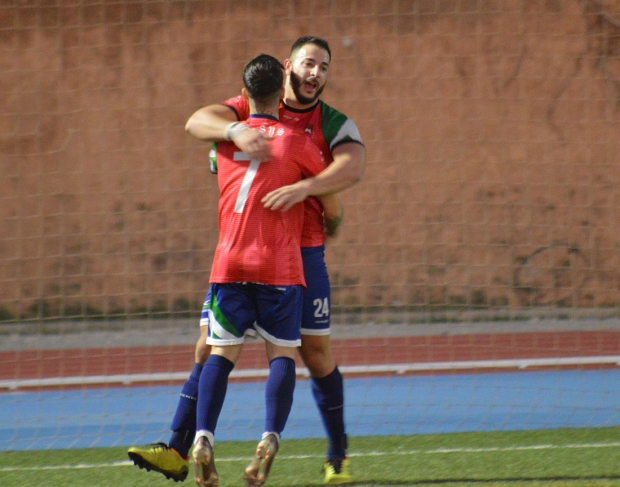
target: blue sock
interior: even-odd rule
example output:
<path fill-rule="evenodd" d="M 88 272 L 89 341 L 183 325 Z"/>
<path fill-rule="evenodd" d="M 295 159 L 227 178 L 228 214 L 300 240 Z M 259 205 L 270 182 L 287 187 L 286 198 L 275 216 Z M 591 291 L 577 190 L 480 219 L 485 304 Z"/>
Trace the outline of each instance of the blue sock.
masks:
<path fill-rule="evenodd" d="M 327 433 L 329 442 L 328 453 L 328 460 L 336 458 L 342 459 L 346 457 L 347 439 L 345 432 L 344 419 L 344 389 L 342 376 L 337 366 L 331 373 L 322 378 L 312 378 L 312 392 L 319 410 L 325 428 Z"/>
<path fill-rule="evenodd" d="M 295 366 L 295 360 L 285 357 L 277 357 L 270 362 L 270 370 L 266 385 L 265 399 L 266 403 L 266 413 L 265 432 L 275 432 L 279 434 L 284 430 L 292 405 L 296 379 Z"/>
<path fill-rule="evenodd" d="M 180 395 L 175 415 L 172 422 L 171 429 L 173 432 L 169 442 L 169 446 L 177 451 L 182 457 L 186 458 L 192 445 L 194 438 L 196 426 L 196 411 L 199 381 L 200 376 L 203 366 L 195 362 L 192 372 L 183 387 Z"/>
<path fill-rule="evenodd" d="M 207 360 L 200 375 L 198 399 L 197 404 L 197 413 L 196 430 L 206 430 L 214 434 L 226 394 L 229 374 L 233 370 L 234 366 L 233 362 L 221 356 L 211 354 Z"/>

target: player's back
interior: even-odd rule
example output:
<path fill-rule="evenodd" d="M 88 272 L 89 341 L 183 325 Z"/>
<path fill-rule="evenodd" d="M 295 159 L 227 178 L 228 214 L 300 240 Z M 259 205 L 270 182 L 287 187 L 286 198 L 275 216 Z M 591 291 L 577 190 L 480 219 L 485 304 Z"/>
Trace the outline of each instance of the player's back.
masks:
<path fill-rule="evenodd" d="M 266 162 L 252 161 L 232 143 L 219 143 L 217 149 L 218 182 L 220 190 L 219 217 L 219 238 L 211 274 L 211 282 L 255 282 L 274 285 L 305 284 L 300 249 L 304 210 L 302 204 L 296 205 L 287 212 L 275 211 L 265 208 L 260 200 L 269 192 L 283 186 L 295 183 L 303 177 L 310 177 L 317 174 L 325 167 L 321 152 L 309 137 L 282 124 L 272 118 L 252 117 L 245 123 L 272 138 L 272 159 Z"/>

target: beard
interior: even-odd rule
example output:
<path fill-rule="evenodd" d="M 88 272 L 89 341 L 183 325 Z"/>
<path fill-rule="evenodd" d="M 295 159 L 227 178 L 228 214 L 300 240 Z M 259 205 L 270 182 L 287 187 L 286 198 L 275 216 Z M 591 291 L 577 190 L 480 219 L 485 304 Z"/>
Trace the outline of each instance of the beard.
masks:
<path fill-rule="evenodd" d="M 301 87 L 303 83 L 300 77 L 291 71 L 290 76 L 290 81 L 293 92 L 298 102 L 304 105 L 308 105 L 314 103 L 319 97 L 322 93 L 325 87 L 325 84 L 316 91 L 314 95 L 310 97 L 301 94 Z"/>

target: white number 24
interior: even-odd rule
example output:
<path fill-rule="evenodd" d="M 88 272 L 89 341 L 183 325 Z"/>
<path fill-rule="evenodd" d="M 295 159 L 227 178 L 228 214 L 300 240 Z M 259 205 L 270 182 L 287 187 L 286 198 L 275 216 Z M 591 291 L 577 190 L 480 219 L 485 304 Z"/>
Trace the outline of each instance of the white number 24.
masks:
<path fill-rule="evenodd" d="M 315 307 L 314 315 L 317 319 L 325 316 L 329 316 L 330 311 L 329 306 L 329 301 L 328 297 L 323 299 L 316 299 L 312 302 Z"/>

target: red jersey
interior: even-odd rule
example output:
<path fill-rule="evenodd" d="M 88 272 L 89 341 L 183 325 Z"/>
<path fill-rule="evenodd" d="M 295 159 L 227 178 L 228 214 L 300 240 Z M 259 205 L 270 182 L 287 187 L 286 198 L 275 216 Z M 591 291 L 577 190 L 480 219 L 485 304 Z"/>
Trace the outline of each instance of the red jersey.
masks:
<path fill-rule="evenodd" d="M 306 135 L 280 123 L 274 118 L 263 116 L 253 116 L 243 123 L 272 137 L 272 159 L 266 162 L 252 161 L 231 142 L 218 142 L 216 153 L 220 194 L 219 205 L 219 238 L 215 253 L 210 279 L 212 283 L 250 282 L 274 285 L 305 285 L 300 247 L 304 213 L 303 204 L 294 205 L 288 212 L 275 211 L 265 208 L 260 200 L 269 192 L 285 185 L 290 185 L 306 177 L 313 177 L 325 168 L 323 156 L 316 144 Z"/>
<path fill-rule="evenodd" d="M 313 107 L 302 110 L 294 109 L 281 102 L 279 113 L 280 121 L 286 125 L 307 133 L 319 147 L 325 156 L 327 165 L 333 161 L 332 150 L 341 143 L 352 142 L 363 144 L 360 134 L 354 122 L 340 112 L 320 100 Z M 318 197 L 308 197 L 304 203 L 305 212 L 301 246 L 308 247 L 323 245 L 326 237 L 323 230 L 323 209 Z M 248 101 L 239 96 L 225 101 L 224 104 L 235 111 L 239 120 L 246 120 L 249 115 L 249 106 Z"/>

